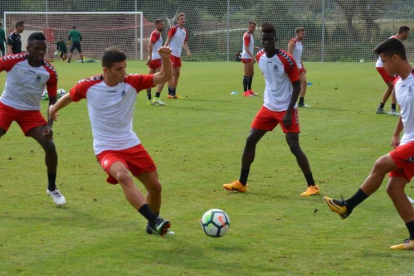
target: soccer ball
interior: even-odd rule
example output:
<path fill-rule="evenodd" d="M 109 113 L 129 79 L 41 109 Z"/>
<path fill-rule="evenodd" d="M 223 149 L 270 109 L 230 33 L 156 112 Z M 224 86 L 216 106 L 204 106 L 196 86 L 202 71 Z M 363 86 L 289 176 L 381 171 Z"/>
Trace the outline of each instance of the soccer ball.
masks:
<path fill-rule="evenodd" d="M 57 98 L 59 99 L 65 95 L 66 93 L 67 92 L 63 89 L 58 89 L 57 92 Z"/>
<path fill-rule="evenodd" d="M 56 50 L 54 53 L 55 56 L 59 56 L 60 55 L 60 51 Z"/>
<path fill-rule="evenodd" d="M 226 234 L 230 227 L 230 220 L 227 214 L 223 211 L 219 209 L 211 209 L 204 213 L 204 214 L 201 219 L 201 226 L 205 233 L 207 235 L 211 237 L 221 237 L 225 235 Z"/>
<path fill-rule="evenodd" d="M 44 90 L 42 94 L 42 100 L 45 101 L 49 100 L 49 98 L 47 89 L 44 89 Z"/>

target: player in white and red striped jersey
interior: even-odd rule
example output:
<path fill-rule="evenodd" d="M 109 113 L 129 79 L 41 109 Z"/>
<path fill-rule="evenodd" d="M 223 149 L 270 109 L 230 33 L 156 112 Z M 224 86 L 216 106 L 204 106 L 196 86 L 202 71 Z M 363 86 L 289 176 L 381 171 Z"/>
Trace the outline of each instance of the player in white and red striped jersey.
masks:
<path fill-rule="evenodd" d="M 394 82 L 397 76 L 390 75 L 384 70 L 383 64 L 379 56 L 376 64 L 376 68 L 383 80 L 387 86 L 387 88 L 384 93 L 379 106 L 376 112 L 378 114 L 387 114 L 394 116 L 398 116 L 399 114 L 396 109 L 396 99 L 394 91 Z M 398 34 L 390 37 L 389 39 L 398 39 L 404 42 L 408 38 L 410 30 L 409 26 L 401 26 L 399 29 Z M 391 95 L 391 112 L 387 113 L 384 109 L 385 104 Z"/>
<path fill-rule="evenodd" d="M 53 134 L 52 127 L 53 121 L 50 117 L 47 123 L 40 111 L 40 103 L 43 92 L 46 86 L 49 96 L 49 105 L 55 104 L 57 97 L 57 72 L 51 64 L 44 60 L 47 49 L 46 37 L 40 32 L 35 32 L 28 37 L 27 54 L 17 54 L 4 56 L 0 60 L 0 71 L 7 71 L 7 77 L 4 90 L 0 100 L 0 137 L 5 135 L 13 121 L 17 122 L 25 135 L 34 139 L 40 144 L 45 152 L 45 161 L 47 169 L 48 185 L 46 192 L 54 201 L 58 205 L 65 205 L 65 199 L 56 187 L 56 177 L 58 157 L 53 139 Z"/>
<path fill-rule="evenodd" d="M 158 53 L 158 48 L 162 47 L 163 41 L 161 33 L 163 32 L 164 28 L 164 21 L 161 19 L 156 19 L 154 24 L 156 29 L 151 33 L 150 39 L 148 45 L 148 59 L 146 64 L 149 68 L 149 74 L 153 74 L 160 71 L 162 59 Z M 148 105 L 154 105 L 165 106 L 165 103 L 160 100 L 160 95 L 163 88 L 165 84 L 159 84 L 157 88 L 155 96 L 153 100 L 151 100 L 151 88 L 147 89 Z"/>
<path fill-rule="evenodd" d="M 296 63 L 292 56 L 291 56 L 283 50 L 275 47 L 276 39 L 276 31 L 271 23 L 264 23 L 262 26 L 262 45 L 264 49 L 257 54 L 256 59 L 261 70 L 265 78 L 264 104 L 257 114 L 252 123 L 250 134 L 247 139 L 242 158 L 242 166 L 239 180 L 223 185 L 224 189 L 232 191 L 245 192 L 247 189 L 247 181 L 251 166 L 255 157 L 256 145 L 267 132 L 273 130 L 279 123 L 286 136 L 286 140 L 292 153 L 296 158 L 296 160 L 304 175 L 308 185 L 307 190 L 300 195 L 303 196 L 319 195 L 319 188 L 315 184 L 306 155 L 302 151 L 299 144 L 299 136 L 300 130 L 296 103 L 300 89 L 299 77 Z"/>
<path fill-rule="evenodd" d="M 147 232 L 163 235 L 167 233 L 171 223 L 158 217 L 161 204 L 161 185 L 159 181 L 155 165 L 153 161 L 132 128 L 134 106 L 137 95 L 140 91 L 167 82 L 172 76 L 172 69 L 170 59 L 171 49 L 167 47 L 159 47 L 158 52 L 162 60 L 161 70 L 155 74 L 143 75 L 126 75 L 126 54 L 114 47 L 106 49 L 102 57 L 103 74 L 81 81 L 76 85 L 54 105 L 50 107 L 49 114 L 56 121 L 58 111 L 72 102 L 76 102 L 86 98 L 92 129 L 94 151 L 98 161 L 108 175 L 107 182 L 114 184 L 120 183 L 125 196 L 129 203 L 143 215 L 148 221 Z M 147 200 L 134 184 L 129 171 L 144 185 L 148 192 Z"/>
<path fill-rule="evenodd" d="M 304 99 L 306 92 L 307 86 L 306 73 L 307 73 L 301 59 L 303 51 L 303 46 L 302 42 L 305 37 L 305 30 L 302 26 L 295 29 L 295 37 L 290 40 L 288 44 L 288 53 L 292 55 L 296 62 L 299 73 L 300 82 L 301 86 L 301 90 L 299 95 L 299 99 L 298 106 L 301 107 L 310 107 L 309 105 L 305 104 Z"/>
<path fill-rule="evenodd" d="M 168 98 L 174 99 L 178 99 L 182 97 L 177 95 L 176 91 L 178 84 L 178 80 L 180 76 L 180 70 L 182 65 L 181 61 L 181 57 L 182 47 L 186 50 L 187 57 L 190 58 L 191 54 L 188 45 L 188 31 L 184 27 L 186 20 L 184 12 L 177 15 L 177 25 L 174 26 L 169 30 L 167 40 L 164 46 L 169 46 L 172 50 L 171 61 L 173 69 L 173 77 L 168 83 Z"/>
<path fill-rule="evenodd" d="M 244 96 L 247 97 L 258 96 L 258 93 L 253 92 L 252 87 L 252 83 L 254 72 L 254 63 L 256 62 L 254 56 L 254 49 L 259 50 L 260 48 L 254 46 L 254 39 L 253 34 L 256 28 L 256 22 L 250 21 L 249 24 L 248 29 L 244 35 L 243 34 L 242 51 L 241 60 L 244 65 L 244 71 L 243 84 Z"/>
<path fill-rule="evenodd" d="M 380 44 L 374 49 L 374 53 L 380 57 L 386 72 L 390 75 L 396 75 L 398 76 L 394 83 L 394 87 L 397 101 L 401 109 L 401 115 L 393 134 L 391 145 L 394 149 L 389 153 L 384 155 L 377 159 L 369 175 L 365 180 L 360 188 L 351 198 L 344 200 L 338 200 L 324 196 L 324 199 L 330 208 L 344 219 L 352 213 L 353 209 L 378 190 L 382 183 L 386 174 L 389 176 L 387 188 L 387 192 L 394 204 L 394 205 L 405 224 L 409 233 L 409 238 L 402 243 L 389 247 L 393 250 L 414 250 L 414 210 L 412 205 L 404 192 L 405 188 L 414 175 L 414 69 L 408 61 L 404 45 L 400 39 L 388 39 Z M 400 135 L 403 130 L 404 133 L 400 139 Z"/>

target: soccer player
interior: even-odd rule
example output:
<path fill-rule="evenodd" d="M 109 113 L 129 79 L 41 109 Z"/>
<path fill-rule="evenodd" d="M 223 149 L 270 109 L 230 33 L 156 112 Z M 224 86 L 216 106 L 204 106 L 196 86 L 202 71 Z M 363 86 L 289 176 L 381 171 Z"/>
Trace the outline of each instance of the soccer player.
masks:
<path fill-rule="evenodd" d="M 2 24 L 0 21 L 0 48 L 1 56 L 4 56 L 6 54 L 5 47 L 5 43 L 7 43 L 7 39 L 6 38 L 4 29 L 2 28 Z"/>
<path fill-rule="evenodd" d="M 154 25 L 155 23 L 155 30 L 151 33 L 150 40 L 148 46 L 148 59 L 146 64 L 149 68 L 149 74 L 153 74 L 160 71 L 162 59 L 158 53 L 158 49 L 161 47 L 163 42 L 161 34 L 164 29 L 164 21 L 161 19 L 156 19 Z M 154 105 L 165 106 L 165 103 L 160 100 L 160 95 L 163 88 L 165 84 L 164 83 L 157 86 L 157 91 L 153 100 L 151 102 L 151 88 L 147 88 L 148 105 Z"/>
<path fill-rule="evenodd" d="M 21 45 L 21 35 L 20 35 L 24 30 L 25 26 L 23 21 L 18 21 L 15 25 L 15 29 L 8 37 L 7 41 L 8 53 L 11 54 L 17 54 L 22 52 Z"/>
<path fill-rule="evenodd" d="M 390 96 L 391 94 L 391 110 L 388 114 L 389 114 L 393 116 L 398 116 L 399 114 L 396 109 L 396 101 L 395 92 L 393 91 L 394 87 L 394 82 L 397 76 L 389 75 L 385 70 L 381 58 L 379 57 L 376 63 L 376 68 L 379 73 L 387 86 L 387 88 L 384 93 L 382 99 L 378 108 L 376 112 L 378 114 L 387 114 L 384 108 L 385 104 Z M 399 29 L 398 34 L 390 37 L 390 39 L 398 39 L 402 41 L 406 40 L 409 36 L 410 28 L 407 26 L 401 26 Z"/>
<path fill-rule="evenodd" d="M 43 59 L 46 53 L 47 45 L 45 36 L 40 32 L 35 32 L 28 37 L 27 54 L 7 55 L 0 59 L 0 71 L 7 71 L 7 77 L 4 90 L 0 100 L 0 137 L 5 135 L 13 121 L 17 122 L 25 135 L 34 139 L 40 144 L 45 152 L 45 161 L 47 168 L 48 186 L 46 192 L 53 200 L 58 205 L 65 205 L 65 198 L 56 187 L 56 177 L 58 158 L 53 138 L 52 126 L 53 122 L 52 118 L 48 116 L 48 123 L 42 116 L 40 112 L 40 101 L 45 84 L 49 95 L 49 106 L 55 104 L 57 97 L 57 74 L 53 66 Z"/>
<path fill-rule="evenodd" d="M 175 99 L 181 98 L 176 93 L 178 82 L 180 76 L 181 62 L 181 58 L 182 47 L 186 50 L 187 57 L 190 58 L 191 54 L 188 45 L 188 31 L 184 27 L 186 20 L 184 12 L 177 15 L 177 25 L 174 26 L 169 30 L 167 40 L 164 46 L 170 46 L 172 50 L 171 61 L 173 69 L 173 77 L 168 83 L 168 98 Z"/>
<path fill-rule="evenodd" d="M 83 54 L 81 49 L 81 45 L 80 41 L 82 41 L 82 36 L 80 32 L 76 29 L 76 26 L 73 26 L 71 31 L 69 31 L 68 36 L 68 41 L 72 41 L 72 45 L 71 45 L 69 57 L 67 62 L 70 63 L 72 58 L 73 52 L 75 49 L 78 51 L 81 58 L 81 62 L 83 63 L 84 62 L 83 58 Z"/>
<path fill-rule="evenodd" d="M 306 74 L 306 70 L 303 65 L 301 58 L 303 51 L 303 46 L 302 42 L 305 37 L 305 30 L 303 27 L 299 27 L 294 30 L 296 31 L 295 32 L 296 36 L 289 41 L 288 46 L 288 53 L 293 56 L 296 62 L 299 73 L 300 82 L 301 86 L 301 90 L 299 94 L 299 101 L 298 106 L 301 107 L 310 107 L 309 105 L 305 104 L 304 100 L 306 92 L 307 85 Z"/>
<path fill-rule="evenodd" d="M 384 155 L 377 159 L 371 172 L 355 195 L 346 200 L 338 200 L 327 197 L 323 198 L 331 209 L 344 219 L 348 217 L 356 207 L 377 190 L 381 185 L 386 174 L 390 174 L 387 187 L 387 192 L 394 204 L 400 216 L 405 223 L 409 233 L 409 238 L 402 243 L 397 245 L 391 246 L 391 249 L 404 250 L 414 250 L 414 212 L 413 208 L 404 192 L 405 187 L 410 181 L 414 174 L 414 99 L 413 95 L 414 83 L 414 72 L 413 68 L 407 60 L 405 48 L 402 42 L 398 39 L 388 39 L 380 44 L 374 49 L 374 53 L 380 57 L 386 72 L 390 75 L 398 75 L 394 87 L 396 94 L 397 101 L 401 108 L 401 114 L 393 135 L 391 145 L 394 149 L 389 153 Z M 400 140 L 400 134 L 404 129 L 404 134 Z"/>
<path fill-rule="evenodd" d="M 170 222 L 159 217 L 161 202 L 161 185 L 159 181 L 155 165 L 148 153 L 142 145 L 140 140 L 133 131 L 132 127 L 134 104 L 139 91 L 164 83 L 172 77 L 172 69 L 170 61 L 171 49 L 167 47 L 158 48 L 158 52 L 162 59 L 162 66 L 160 71 L 153 75 L 142 75 L 136 74 L 126 75 L 127 62 L 125 53 L 114 47 L 106 49 L 102 57 L 103 74 L 79 81 L 73 88 L 54 105 L 50 107 L 49 114 L 55 120 L 57 119 L 58 111 L 72 102 L 77 102 L 82 99 L 86 99 L 92 127 L 94 151 L 98 161 L 108 175 L 107 182 L 114 184 L 120 183 L 127 201 L 148 220 L 147 231 L 149 235 L 153 233 L 163 235 L 167 233 L 170 226 Z M 135 185 L 129 171 L 144 185 L 148 192 L 147 200 Z"/>
<path fill-rule="evenodd" d="M 247 188 L 247 181 L 251 166 L 255 157 L 256 145 L 267 132 L 272 130 L 279 124 L 286 135 L 286 139 L 291 151 L 294 156 L 306 179 L 308 186 L 306 191 L 301 194 L 301 196 L 319 195 L 319 188 L 315 184 L 306 155 L 302 151 L 299 144 L 299 127 L 298 114 L 296 104 L 300 89 L 299 75 L 295 61 L 290 55 L 283 50 L 275 47 L 276 40 L 276 32 L 272 23 L 264 23 L 262 26 L 262 45 L 264 49 L 257 54 L 256 59 L 265 79 L 264 104 L 257 114 L 251 125 L 251 132 L 247 139 L 242 158 L 242 164 L 240 178 L 232 183 L 223 185 L 223 188 L 230 191 L 246 192 Z"/>
<path fill-rule="evenodd" d="M 254 38 L 252 34 L 255 32 L 256 27 L 256 23 L 250 20 L 249 24 L 248 29 L 243 37 L 243 42 L 241 60 L 244 65 L 244 73 L 243 82 L 244 96 L 247 97 L 258 96 L 258 94 L 252 91 L 252 81 L 254 73 L 254 63 L 256 62 L 254 56 L 254 49 L 259 50 L 259 47 L 254 47 Z"/>
<path fill-rule="evenodd" d="M 67 48 L 66 43 L 63 39 L 63 37 L 59 37 L 57 42 L 56 45 L 56 49 L 60 52 L 60 56 L 61 60 L 62 61 L 66 60 L 67 56 Z"/>

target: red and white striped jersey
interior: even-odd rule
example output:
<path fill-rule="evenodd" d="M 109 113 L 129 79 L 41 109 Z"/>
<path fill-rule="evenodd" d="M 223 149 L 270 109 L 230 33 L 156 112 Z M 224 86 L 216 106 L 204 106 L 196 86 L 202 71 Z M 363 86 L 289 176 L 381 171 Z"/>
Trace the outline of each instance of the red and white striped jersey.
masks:
<path fill-rule="evenodd" d="M 254 39 L 253 35 L 248 32 L 246 32 L 243 37 L 242 55 L 241 58 L 246 59 L 252 59 L 252 57 L 248 55 L 246 51 L 246 47 L 247 47 L 252 55 L 254 54 Z"/>
<path fill-rule="evenodd" d="M 125 77 L 123 82 L 113 87 L 107 86 L 100 74 L 96 76 L 79 81 L 70 91 L 70 97 L 75 102 L 85 98 L 87 99 L 88 111 L 92 127 L 94 151 L 96 155 L 106 150 L 121 150 L 133 147 L 141 143 L 141 141 L 132 129 L 134 105 L 137 94 L 140 91 L 154 86 L 153 81 L 153 75 L 143 75 L 133 74 Z"/>
<path fill-rule="evenodd" d="M 409 142 L 414 142 L 414 74 L 413 72 L 403 81 L 400 76 L 395 80 L 394 85 L 396 98 L 401 110 L 400 114 L 404 128 L 403 129 L 404 133 L 401 139 L 400 145 L 403 145 Z"/>
<path fill-rule="evenodd" d="M 263 49 L 256 56 L 257 63 L 265 78 L 264 105 L 267 109 L 278 112 L 287 110 L 290 102 L 293 89 L 292 83 L 299 80 L 299 76 L 297 66 L 294 58 L 285 51 L 281 49 L 278 49 L 276 54 L 272 57 L 267 57 Z"/>
<path fill-rule="evenodd" d="M 169 31 L 167 36 L 172 37 L 169 46 L 172 50 L 172 55 L 176 56 L 177 57 L 181 57 L 182 48 L 184 43 L 188 41 L 188 32 L 185 28 L 181 28 L 177 25 L 174 25 Z"/>
<path fill-rule="evenodd" d="M 7 75 L 4 90 L 0 99 L 1 102 L 6 105 L 19 110 L 40 110 L 40 103 L 43 92 L 46 86 L 49 96 L 56 96 L 57 92 L 57 86 L 58 76 L 54 67 L 45 60 L 40 67 L 33 67 L 27 62 L 28 55 L 25 54 L 6 55 L 0 59 L 0 71 L 6 71 Z"/>
<path fill-rule="evenodd" d="M 152 56 L 151 58 L 152 60 L 159 59 L 162 57 L 158 54 L 158 50 L 161 46 L 162 48 L 163 41 L 162 37 L 159 31 L 155 29 L 151 34 L 150 39 L 151 42 L 154 43 L 152 51 Z"/>

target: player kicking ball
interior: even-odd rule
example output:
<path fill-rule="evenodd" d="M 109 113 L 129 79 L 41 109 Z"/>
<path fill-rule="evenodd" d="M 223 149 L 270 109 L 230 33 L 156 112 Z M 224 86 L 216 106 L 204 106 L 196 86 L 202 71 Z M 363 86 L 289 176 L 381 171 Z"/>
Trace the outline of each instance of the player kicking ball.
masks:
<path fill-rule="evenodd" d="M 386 174 L 390 174 L 387 187 L 387 192 L 394 204 L 400 216 L 405 223 L 409 233 L 409 238 L 397 245 L 391 246 L 390 249 L 395 250 L 414 250 L 414 211 L 404 191 L 406 186 L 414 175 L 414 72 L 413 68 L 407 60 L 405 48 L 402 42 L 397 39 L 388 39 L 376 47 L 374 51 L 382 60 L 385 71 L 390 75 L 399 75 L 394 85 L 397 101 L 401 108 L 400 117 L 392 138 L 391 146 L 394 148 L 391 152 L 377 159 L 371 172 L 360 188 L 353 197 L 345 200 L 338 200 L 327 197 L 323 197 L 330 209 L 335 212 L 343 219 L 347 218 L 355 208 L 378 189 L 381 185 Z M 404 133 L 400 141 L 400 134 L 404 129 Z"/>
<path fill-rule="evenodd" d="M 148 220 L 147 234 L 158 234 L 162 236 L 169 233 L 170 222 L 159 217 L 161 202 L 161 193 L 162 187 L 159 181 L 155 164 L 137 136 L 132 129 L 133 113 L 135 101 L 138 93 L 142 90 L 164 83 L 172 78 L 172 68 L 170 60 L 171 49 L 167 47 L 159 47 L 158 52 L 162 60 L 161 70 L 157 74 L 142 75 L 136 74 L 126 75 L 127 62 L 125 53 L 114 47 L 106 49 L 102 57 L 103 74 L 82 80 L 54 105 L 50 107 L 49 114 L 55 120 L 57 119 L 58 111 L 72 102 L 77 102 L 83 99 L 87 99 L 88 111 L 92 127 L 94 151 L 98 161 L 108 175 L 107 182 L 114 184 L 120 183 L 127 201 L 142 215 Z M 144 186 L 148 192 L 147 199 L 135 185 L 129 173 L 130 171 Z"/>
<path fill-rule="evenodd" d="M 17 122 L 25 135 L 34 139 L 38 142 L 45 152 L 45 161 L 47 169 L 48 185 L 46 192 L 58 206 L 63 206 L 66 202 L 65 198 L 56 187 L 56 178 L 58 159 L 55 145 L 53 141 L 53 133 L 52 129 L 53 121 L 50 116 L 47 123 L 40 112 L 40 103 L 43 91 L 46 85 L 49 96 L 49 106 L 54 104 L 57 99 L 57 73 L 53 66 L 44 59 L 47 49 L 47 43 L 44 34 L 39 32 L 34 32 L 28 37 L 27 48 L 27 54 L 19 54 L 3 56 L 0 60 L 0 71 L 7 71 L 7 77 L 4 90 L 0 100 L 0 137 L 5 135 L 13 121 Z"/>
<path fill-rule="evenodd" d="M 315 184 L 306 155 L 302 151 L 299 144 L 299 127 L 298 114 L 296 102 L 301 88 L 297 66 L 294 59 L 287 53 L 283 50 L 275 47 L 276 40 L 276 32 L 272 23 L 264 23 L 262 26 L 262 45 L 264 49 L 257 54 L 256 59 L 259 66 L 265 78 L 264 104 L 257 114 L 251 126 L 251 132 L 247 139 L 242 158 L 242 165 L 240 179 L 226 185 L 224 183 L 223 188 L 230 191 L 246 192 L 247 188 L 247 181 L 251 165 L 255 157 L 256 145 L 267 132 L 273 130 L 279 123 L 286 136 L 286 140 L 292 153 L 296 158 L 297 162 L 305 177 L 308 185 L 307 190 L 300 195 L 303 196 L 319 195 L 319 188 Z"/>

